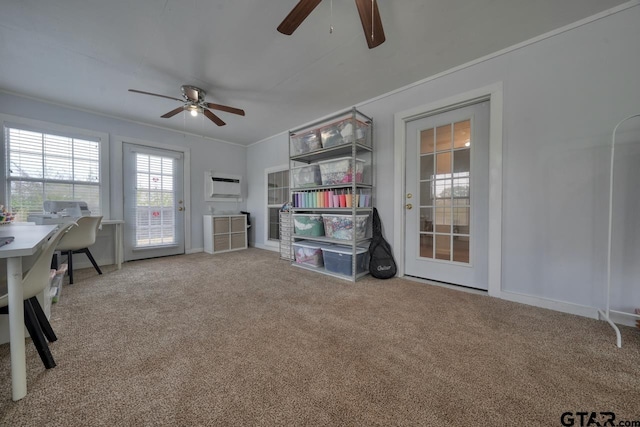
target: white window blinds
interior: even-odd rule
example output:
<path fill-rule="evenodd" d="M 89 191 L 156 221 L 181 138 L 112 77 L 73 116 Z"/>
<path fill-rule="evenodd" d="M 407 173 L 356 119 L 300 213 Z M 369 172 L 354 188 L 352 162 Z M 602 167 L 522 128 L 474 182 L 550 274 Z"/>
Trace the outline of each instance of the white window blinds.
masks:
<path fill-rule="evenodd" d="M 8 199 L 6 203 L 11 211 L 15 213 L 17 221 L 26 221 L 29 214 L 43 212 L 43 200 L 79 200 L 87 202 L 89 210 L 94 214 L 101 215 L 100 148 L 100 140 L 83 137 L 79 138 L 73 136 L 49 133 L 31 129 L 11 126 L 5 126 L 6 174 L 8 189 Z"/>

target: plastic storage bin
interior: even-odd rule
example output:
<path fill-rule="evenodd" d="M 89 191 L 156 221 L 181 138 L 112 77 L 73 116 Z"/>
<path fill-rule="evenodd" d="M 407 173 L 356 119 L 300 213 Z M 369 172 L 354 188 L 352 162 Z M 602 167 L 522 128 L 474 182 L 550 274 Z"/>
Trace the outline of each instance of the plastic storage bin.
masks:
<path fill-rule="evenodd" d="M 354 139 L 353 121 L 352 118 L 347 118 L 335 123 L 330 124 L 319 129 L 321 139 L 322 147 L 327 148 L 339 145 L 352 143 Z M 368 144 L 368 140 L 367 135 L 369 128 L 366 124 L 356 119 L 356 127 L 355 134 L 356 142 L 362 144 Z"/>
<path fill-rule="evenodd" d="M 319 214 L 293 214 L 294 230 L 294 234 L 300 236 L 308 236 L 317 237 L 324 236 L 324 224 L 322 216 Z"/>
<path fill-rule="evenodd" d="M 354 227 L 352 215 L 326 214 L 322 214 L 326 238 L 327 237 L 340 240 L 352 240 Z M 356 233 L 356 239 L 362 239 L 366 237 L 367 227 L 369 215 L 356 215 L 355 227 Z"/>
<path fill-rule="evenodd" d="M 293 156 L 302 154 L 322 148 L 322 144 L 319 136 L 316 130 L 306 132 L 296 135 L 292 135 L 290 139 L 291 141 L 291 155 Z"/>
<path fill-rule="evenodd" d="M 330 247 L 322 247 L 324 265 L 327 271 L 342 274 L 348 276 L 352 276 L 352 248 L 337 246 Z M 356 250 L 356 274 L 368 271 L 368 249 L 359 247 Z"/>
<path fill-rule="evenodd" d="M 291 168 L 291 180 L 292 188 L 314 187 L 322 184 L 320 168 L 319 164 L 315 163 L 312 164 Z"/>
<path fill-rule="evenodd" d="M 303 241 L 301 242 L 294 242 L 293 245 L 294 258 L 297 263 L 315 267 L 320 267 L 324 266 L 322 248 L 327 247 L 330 245 L 323 245 L 311 242 Z"/>
<path fill-rule="evenodd" d="M 318 162 L 320 168 L 322 185 L 335 185 L 352 182 L 354 173 L 353 174 L 352 159 L 351 157 L 343 157 L 335 159 L 322 161 Z M 355 174 L 355 183 L 363 183 L 363 174 L 365 161 L 360 159 L 356 159 Z"/>

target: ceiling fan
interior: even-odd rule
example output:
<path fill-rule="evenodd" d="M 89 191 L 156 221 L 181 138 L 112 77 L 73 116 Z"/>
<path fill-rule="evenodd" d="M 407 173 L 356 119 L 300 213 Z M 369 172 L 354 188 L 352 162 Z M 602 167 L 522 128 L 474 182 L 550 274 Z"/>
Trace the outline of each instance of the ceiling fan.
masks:
<path fill-rule="evenodd" d="M 385 36 L 376 0 L 355 0 L 356 6 L 358 10 L 369 49 L 379 46 L 385 41 Z M 287 35 L 291 35 L 313 10 L 317 7 L 321 0 L 300 0 L 278 27 L 277 30 L 282 33 Z"/>
<path fill-rule="evenodd" d="M 161 116 L 163 118 L 169 118 L 183 111 L 188 111 L 195 117 L 199 112 L 202 113 L 209 119 L 219 126 L 224 126 L 226 123 L 215 114 L 208 109 L 212 109 L 226 112 L 243 116 L 245 115 L 244 110 L 223 105 L 211 103 L 205 101 L 206 92 L 202 89 L 189 85 L 183 85 L 181 88 L 183 99 L 176 98 L 168 96 L 132 89 L 128 89 L 131 92 L 160 97 L 182 102 L 183 105 Z"/>

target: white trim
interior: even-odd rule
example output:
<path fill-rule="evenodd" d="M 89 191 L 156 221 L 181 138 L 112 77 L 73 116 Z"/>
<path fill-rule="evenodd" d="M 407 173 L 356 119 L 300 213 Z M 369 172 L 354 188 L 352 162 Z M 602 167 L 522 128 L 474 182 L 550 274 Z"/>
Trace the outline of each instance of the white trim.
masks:
<path fill-rule="evenodd" d="M 190 185 L 191 181 L 190 158 L 190 149 L 187 147 L 156 143 L 140 139 L 114 135 L 113 142 L 115 153 L 121 153 L 117 158 L 119 162 L 114 164 L 114 174 L 116 169 L 120 171 L 120 183 L 121 195 L 124 195 L 123 164 L 123 143 L 128 143 L 140 145 L 152 148 L 165 149 L 179 152 L 184 155 L 183 176 L 183 184 L 184 192 L 183 196 L 184 202 L 184 206 L 190 211 L 192 207 L 190 194 L 191 195 Z M 185 253 L 191 250 L 191 213 L 184 215 L 184 225 Z M 124 203 L 120 206 L 119 213 L 120 219 L 124 219 Z"/>
<path fill-rule="evenodd" d="M 598 318 L 597 308 L 554 300 L 523 294 L 513 292 L 503 291 L 496 296 L 502 299 L 509 301 L 547 309 L 581 316 L 596 319 Z"/>
<path fill-rule="evenodd" d="M 394 117 L 394 253 L 398 262 L 398 276 L 404 276 L 405 242 L 405 229 L 404 212 L 406 132 L 405 127 L 408 122 L 433 114 L 439 111 L 451 109 L 457 106 L 467 105 L 472 101 L 483 99 L 490 99 L 489 184 L 489 219 L 488 292 L 490 296 L 498 296 L 501 289 L 502 229 L 502 135 L 503 93 L 502 81 L 491 85 L 397 113 Z"/>
<path fill-rule="evenodd" d="M 263 225 L 264 227 L 264 233 L 263 238 L 265 249 L 270 246 L 279 250 L 279 243 L 274 242 L 269 239 L 269 215 L 268 194 L 268 174 L 276 172 L 287 171 L 289 170 L 289 164 L 283 164 L 263 169 L 264 173 L 263 204 L 265 216 L 264 217 L 265 220 Z M 274 249 L 268 248 L 269 251 Z"/>
<path fill-rule="evenodd" d="M 279 252 L 279 247 L 273 247 L 257 243 L 256 244 L 255 242 L 254 247 L 259 249 L 266 250 L 274 252 Z"/>
<path fill-rule="evenodd" d="M 17 116 L 0 113 L 0 127 L 2 131 L 0 138 L 3 151 L 5 146 L 4 135 L 4 126 L 12 123 L 25 125 L 34 128 L 43 133 L 52 132 L 58 132 L 79 137 L 85 136 L 94 139 L 99 139 L 100 143 L 100 195 L 101 211 L 104 220 L 112 219 L 110 199 L 111 190 L 110 181 L 110 141 L 108 133 L 87 129 L 70 126 L 60 125 L 55 123 Z M 0 167 L 0 173 L 5 184 L 0 191 L 0 196 L 3 201 L 7 200 L 7 194 L 6 166 L 3 161 Z M 5 159 L 4 152 L 1 157 Z"/>
<path fill-rule="evenodd" d="M 194 248 L 187 250 L 185 248 L 185 254 L 193 254 L 197 253 L 204 252 L 204 248 Z"/>

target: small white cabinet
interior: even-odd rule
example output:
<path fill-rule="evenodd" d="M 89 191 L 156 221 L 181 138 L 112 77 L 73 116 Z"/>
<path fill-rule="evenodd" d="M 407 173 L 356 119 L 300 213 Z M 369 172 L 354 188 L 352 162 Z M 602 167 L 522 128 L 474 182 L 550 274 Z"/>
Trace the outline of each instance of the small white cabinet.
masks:
<path fill-rule="evenodd" d="M 247 226 L 246 217 L 243 213 L 242 215 L 203 215 L 204 244 L 204 251 L 211 254 L 238 250 L 247 249 Z"/>

